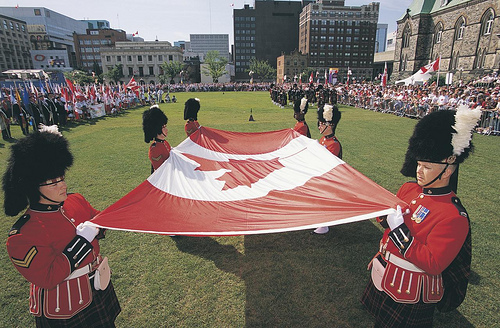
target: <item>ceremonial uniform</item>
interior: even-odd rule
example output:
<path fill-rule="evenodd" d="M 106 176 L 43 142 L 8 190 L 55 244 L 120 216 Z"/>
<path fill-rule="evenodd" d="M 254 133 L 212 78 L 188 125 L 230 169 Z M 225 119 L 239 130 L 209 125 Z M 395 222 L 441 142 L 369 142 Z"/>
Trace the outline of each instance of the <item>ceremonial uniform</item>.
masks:
<path fill-rule="evenodd" d="M 66 140 L 57 130 L 57 126 L 49 127 L 42 126 L 39 133 L 31 134 L 20 140 L 11 147 L 11 155 L 3 177 L 4 205 L 5 213 L 10 216 L 17 215 L 27 207 L 26 211 L 10 230 L 6 245 L 9 257 L 16 268 L 30 284 L 29 303 L 29 312 L 34 315 L 37 327 L 114 327 L 114 321 L 121 310 L 112 285 L 109 280 L 110 271 L 106 259 L 101 258 L 98 239 L 104 237 L 104 233 L 89 222 L 98 212 L 79 194 L 68 194 L 64 174 L 74 161 Z"/>
<path fill-rule="evenodd" d="M 294 102 L 294 117 L 297 121 L 297 122 L 294 127 L 294 130 L 305 136 L 309 138 L 311 137 L 311 134 L 308 126 L 305 120 L 305 116 L 308 111 L 309 106 L 307 98 L 303 97 L 303 98 L 296 99 Z"/>
<path fill-rule="evenodd" d="M 336 105 L 323 104 L 318 109 L 317 116 L 318 114 L 318 128 L 322 136 L 319 142 L 323 146 L 334 155 L 341 159 L 342 159 L 342 148 L 340 143 L 335 136 L 336 129 L 341 118 L 341 114 Z M 325 234 L 329 232 L 329 227 L 325 226 L 316 228 L 313 232 L 315 234 Z"/>
<path fill-rule="evenodd" d="M 187 136 L 189 137 L 192 133 L 196 132 L 200 125 L 197 120 L 187 120 L 185 124 L 185 131 Z"/>
<path fill-rule="evenodd" d="M 186 120 L 185 129 L 186 135 L 189 136 L 197 130 L 200 126 L 200 125 L 197 120 L 197 114 L 199 111 L 201 106 L 200 104 L 200 100 L 197 98 L 190 98 L 185 102 L 184 115 L 184 120 Z"/>
<path fill-rule="evenodd" d="M 93 325 L 107 326 L 113 323 L 120 310 L 116 295 L 111 284 L 103 291 L 96 291 L 93 286 L 94 271 L 97 264 L 100 250 L 98 240 L 94 239 L 90 245 L 85 245 L 81 241 L 77 243 L 76 226 L 93 218 L 98 212 L 79 194 L 70 194 L 62 206 L 55 205 L 33 204 L 11 229 L 7 243 L 7 250 L 12 262 L 18 271 L 31 283 L 30 288 L 29 306 L 30 312 L 37 317 L 37 324 L 43 322 L 47 319 L 65 319 L 70 326 L 73 319 L 75 326 L 80 326 L 84 316 L 89 328 Z M 66 247 L 73 242 L 78 245 L 74 248 L 83 247 L 80 253 L 67 251 Z M 80 268 L 88 272 L 70 279 L 71 273 Z M 72 318 L 83 311 L 94 314 L 89 318 L 84 312 L 80 317 Z M 106 303 L 101 302 L 106 299 Z"/>
<path fill-rule="evenodd" d="M 310 138 L 311 136 L 309 128 L 306 122 L 304 121 L 299 121 L 295 124 L 294 129 L 294 130 L 305 136 L 309 137 Z"/>
<path fill-rule="evenodd" d="M 454 289 L 461 279 L 453 281 L 450 276 L 460 277 L 470 270 L 471 256 L 471 239 L 469 221 L 467 213 L 450 187 L 440 188 L 422 188 L 416 183 L 405 183 L 396 195 L 409 204 L 409 213 L 404 216 L 403 233 L 410 239 L 405 243 L 404 237 L 398 242 L 398 236 L 387 228 L 380 243 L 380 249 L 370 265 L 382 265 L 385 269 L 379 289 L 375 286 L 372 278 L 363 295 L 362 302 L 376 319 L 379 327 L 432 327 L 434 308 L 447 292 L 446 302 L 458 301 Z"/>
<path fill-rule="evenodd" d="M 361 301 L 375 318 L 375 327 L 432 327 L 435 308 L 442 312 L 451 311 L 460 305 L 465 298 L 471 262 L 471 234 L 468 214 L 455 194 L 458 178 L 458 165 L 467 158 L 473 146 L 471 142 L 472 132 L 481 115 L 480 111 L 463 106 L 454 111 L 443 110 L 427 115 L 418 122 L 411 137 L 401 173 L 406 176 L 416 178 L 417 181 L 404 184 L 398 191 L 397 196 L 408 204 L 407 208 L 402 209 L 398 206 L 395 212 L 377 219 L 386 230 L 380 242 L 379 251 L 370 263 L 371 277 L 362 297 Z"/>
<path fill-rule="evenodd" d="M 322 136 L 319 142 L 322 145 L 327 149 L 333 154 L 339 158 L 342 159 L 342 147 L 335 135 L 332 134 L 327 136 Z"/>
<path fill-rule="evenodd" d="M 151 163 L 151 173 L 161 166 L 165 160 L 167 160 L 170 154 L 171 147 L 165 139 L 167 137 L 168 131 L 167 127 L 168 119 L 166 115 L 161 110 L 158 105 L 153 105 L 147 110 L 143 112 L 143 123 L 144 139 L 146 143 L 153 141 L 149 148 L 148 157 Z"/>
<path fill-rule="evenodd" d="M 152 167 L 151 172 L 152 173 L 161 166 L 165 160 L 167 160 L 170 154 L 171 148 L 170 144 L 166 140 L 162 140 L 155 138 L 149 149 L 148 156 L 151 162 Z"/>

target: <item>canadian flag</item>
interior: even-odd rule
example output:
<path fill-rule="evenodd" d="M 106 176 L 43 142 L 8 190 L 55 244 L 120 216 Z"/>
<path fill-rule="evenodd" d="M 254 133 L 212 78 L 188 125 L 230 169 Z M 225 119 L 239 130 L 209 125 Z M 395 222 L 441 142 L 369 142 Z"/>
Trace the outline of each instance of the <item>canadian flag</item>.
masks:
<path fill-rule="evenodd" d="M 422 74 L 427 73 L 438 71 L 440 66 L 440 58 L 439 56 L 436 60 L 425 66 L 420 68 L 420 69 L 422 72 Z"/>
<path fill-rule="evenodd" d="M 125 87 L 125 89 L 129 88 L 137 95 L 138 95 L 140 87 L 135 80 L 135 79 L 132 75 L 132 77 Z"/>
<path fill-rule="evenodd" d="M 138 35 L 138 31 L 136 31 L 136 32 L 131 35 L 134 36 Z"/>
<path fill-rule="evenodd" d="M 358 221 L 392 213 L 397 205 L 405 206 L 404 202 L 360 173 L 332 154 L 315 140 L 303 136 L 292 129 L 258 133 L 243 133 L 223 131 L 200 126 L 197 131 L 172 150 L 168 159 L 145 181 L 125 196 L 96 216 L 92 221 L 96 226 L 109 229 L 162 234 L 204 236 L 238 235 L 271 233 L 307 229 Z"/>
<path fill-rule="evenodd" d="M 314 79 L 312 71 L 311 74 L 309 78 L 309 83 L 312 83 L 313 81 L 313 77 Z"/>
<path fill-rule="evenodd" d="M 386 87 L 387 85 L 388 72 L 387 71 L 387 63 L 385 63 L 384 72 L 381 78 L 381 85 L 382 87 Z"/>

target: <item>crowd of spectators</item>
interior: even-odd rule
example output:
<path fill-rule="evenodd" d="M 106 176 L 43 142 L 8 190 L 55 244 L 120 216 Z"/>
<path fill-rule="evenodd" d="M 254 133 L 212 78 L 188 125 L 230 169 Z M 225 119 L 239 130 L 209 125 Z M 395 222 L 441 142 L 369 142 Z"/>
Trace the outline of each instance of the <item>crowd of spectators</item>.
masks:
<path fill-rule="evenodd" d="M 500 78 L 488 76 L 466 84 L 438 86 L 434 83 L 421 85 L 391 85 L 384 87 L 377 83 L 338 84 L 325 86 L 318 84 L 302 84 L 290 83 L 274 86 L 271 90 L 271 97 L 276 104 L 282 107 L 286 104 L 292 102 L 293 95 L 297 93 L 308 98 L 312 104 L 322 98 L 328 99 L 329 103 L 337 103 L 380 112 L 418 119 L 434 111 L 449 109 L 454 109 L 463 104 L 473 108 L 479 107 L 483 113 L 480 122 L 476 128 L 476 132 L 487 135 L 500 135 Z"/>
<path fill-rule="evenodd" d="M 390 85 L 384 88 L 378 83 L 363 83 L 326 85 L 310 83 L 288 83 L 276 85 L 272 83 L 209 83 L 149 85 L 139 86 L 134 89 L 121 87 L 87 86 L 79 87 L 75 95 L 64 87 L 49 93 L 55 96 L 53 108 L 59 108 L 59 115 L 55 109 L 53 114 L 43 115 L 42 104 L 39 96 L 31 94 L 28 88 L 16 91 L 16 97 L 11 89 L 3 89 L 0 110 L 0 126 L 4 140 L 10 137 L 10 123 L 20 124 L 24 134 L 38 122 L 32 118 L 36 116 L 50 124 L 55 122 L 57 115 L 66 116 L 61 122 L 95 118 L 94 113 L 96 106 L 102 105 L 104 115 L 114 115 L 125 109 L 157 103 L 177 102 L 175 92 L 218 92 L 241 91 L 270 91 L 273 102 L 282 107 L 305 95 L 311 103 L 338 103 L 370 110 L 418 119 L 434 111 L 446 109 L 455 109 L 462 103 L 472 108 L 480 107 L 483 113 L 476 132 L 488 135 L 500 135 L 500 78 L 489 75 L 467 84 L 438 86 L 434 83 L 429 85 Z M 24 92 L 29 93 L 29 97 L 19 97 Z"/>

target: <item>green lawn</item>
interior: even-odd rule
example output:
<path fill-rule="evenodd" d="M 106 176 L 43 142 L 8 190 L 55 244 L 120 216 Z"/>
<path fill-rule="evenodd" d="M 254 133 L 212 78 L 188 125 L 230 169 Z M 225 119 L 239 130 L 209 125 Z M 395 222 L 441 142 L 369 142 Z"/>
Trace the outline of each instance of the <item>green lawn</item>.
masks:
<path fill-rule="evenodd" d="M 212 238 L 171 238 L 166 236 L 110 231 L 101 243 L 102 253 L 108 257 L 113 271 L 112 279 L 122 307 L 122 312 L 117 320 L 117 327 L 370 327 L 373 320 L 358 301 L 369 278 L 366 266 L 377 249 L 382 230 L 372 220 L 333 227 L 328 235 L 314 236 L 305 231 L 277 234 Z M 461 166 L 458 193 L 471 216 L 473 236 L 473 275 L 466 299 L 456 312 L 436 315 L 435 327 L 498 327 L 498 307 L 500 303 L 498 261 L 500 257 L 498 212 L 500 179 L 498 172 L 500 137 L 473 135 L 477 151 Z M 112 117 L 102 118 L 90 123 L 74 125 L 64 130 L 75 158 L 74 165 L 67 174 L 68 191 L 81 192 L 97 209 L 104 210 L 148 177 L 150 166 L 147 156 L 148 144 L 144 143 L 141 124 L 143 107 Z M 382 186 L 395 193 L 400 185 L 407 180 L 399 172 L 415 120 L 348 107 L 340 107 L 343 115 L 336 133 L 343 146 L 344 160 Z M 295 124 L 291 107 L 283 109 L 273 105 L 267 92 L 216 92 L 212 93 L 177 93 L 178 103 L 160 105 L 168 116 L 169 142 L 174 147 L 185 138 L 183 114 L 184 102 L 189 97 L 201 98 L 199 120 L 202 125 L 225 130 L 256 132 L 288 128 Z M 28 312 L 28 284 L 14 268 L 4 247 L 0 252 L 0 327 L 34 327 L 34 320 Z M 7 217 L 0 213 L 1 242 L 5 243 L 8 231 L 17 218 Z M 306 116 L 315 139 L 320 138 L 316 126 L 316 111 L 312 108 Z M 11 143 L 1 141 L 0 146 L 0 164 L 3 172 Z M 13 136 L 21 137 L 20 128 L 12 125 Z M 255 122 L 248 121 L 251 109 Z"/>

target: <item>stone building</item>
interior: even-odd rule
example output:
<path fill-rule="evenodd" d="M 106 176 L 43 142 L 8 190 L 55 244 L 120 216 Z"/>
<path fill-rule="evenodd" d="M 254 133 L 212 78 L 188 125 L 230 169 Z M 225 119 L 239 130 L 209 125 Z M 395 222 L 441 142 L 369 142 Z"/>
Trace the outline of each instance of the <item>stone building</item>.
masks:
<path fill-rule="evenodd" d="M 487 74 L 497 72 L 500 67 L 500 50 L 499 46 L 500 28 L 500 2 L 496 0 L 414 0 L 398 23 L 394 61 L 394 69 L 393 76 L 397 79 L 407 78 L 424 66 L 439 57 L 441 58 L 440 72 L 453 72 L 458 78 L 466 81 Z"/>
<path fill-rule="evenodd" d="M 106 73 L 116 65 L 121 64 L 124 76 L 121 80 L 123 82 L 128 82 L 133 75 L 138 82 L 141 80 L 148 84 L 160 82 L 158 76 L 163 73 L 161 66 L 164 62 L 177 61 L 181 63 L 183 59 L 182 50 L 178 47 L 173 47 L 169 41 L 147 41 L 143 42 L 116 42 L 114 47 L 100 48 L 103 73 Z"/>
<path fill-rule="evenodd" d="M 283 54 L 277 58 L 277 83 L 283 83 L 285 75 L 287 81 L 293 81 L 297 82 L 299 76 L 306 72 L 308 68 L 307 56 L 302 54 L 297 49 L 289 54 Z"/>

